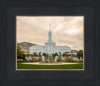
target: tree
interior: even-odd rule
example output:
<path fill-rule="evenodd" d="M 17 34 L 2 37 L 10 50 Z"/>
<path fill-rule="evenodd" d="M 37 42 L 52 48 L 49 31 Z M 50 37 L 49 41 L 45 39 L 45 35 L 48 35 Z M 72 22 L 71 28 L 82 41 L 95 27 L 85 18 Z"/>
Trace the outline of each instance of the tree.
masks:
<path fill-rule="evenodd" d="M 35 52 L 34 51 L 33 56 L 37 56 L 36 57 L 39 55 Z"/>
<path fill-rule="evenodd" d="M 66 55 L 66 57 L 69 56 L 67 52 L 63 53 L 64 58 Z"/>
<path fill-rule="evenodd" d="M 59 53 L 61 57 L 61 52 L 59 52 Z"/>
<path fill-rule="evenodd" d="M 58 56 L 58 55 L 57 51 L 54 55 L 54 56 Z"/>
<path fill-rule="evenodd" d="M 25 59 L 25 55 L 24 54 L 25 52 L 21 50 L 21 48 L 17 42 L 17 58 Z"/>
<path fill-rule="evenodd" d="M 79 61 L 81 56 L 83 59 L 83 50 L 79 50 L 77 53 L 77 57 L 79 58 Z"/>
<path fill-rule="evenodd" d="M 39 52 L 39 57 L 41 57 L 41 52 Z"/>
<path fill-rule="evenodd" d="M 46 57 L 46 53 L 41 54 Z"/>

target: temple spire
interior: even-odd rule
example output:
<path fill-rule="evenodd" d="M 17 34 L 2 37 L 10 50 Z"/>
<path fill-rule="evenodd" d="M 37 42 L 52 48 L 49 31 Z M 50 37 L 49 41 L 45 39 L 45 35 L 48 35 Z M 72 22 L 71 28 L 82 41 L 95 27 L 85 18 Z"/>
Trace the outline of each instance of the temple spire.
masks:
<path fill-rule="evenodd" d="M 51 24 L 49 24 L 50 30 L 48 31 L 51 31 Z"/>
<path fill-rule="evenodd" d="M 48 42 L 52 42 L 52 35 L 51 28 L 51 24 L 49 24 L 50 29 L 49 30 L 48 38 Z"/>

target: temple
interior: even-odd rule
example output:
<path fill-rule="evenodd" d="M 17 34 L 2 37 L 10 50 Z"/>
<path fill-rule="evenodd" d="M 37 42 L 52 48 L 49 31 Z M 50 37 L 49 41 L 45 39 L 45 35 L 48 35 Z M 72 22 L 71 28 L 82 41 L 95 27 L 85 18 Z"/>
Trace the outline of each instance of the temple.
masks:
<path fill-rule="evenodd" d="M 56 43 L 52 41 L 52 35 L 51 28 L 51 24 L 50 27 L 48 34 L 48 40 L 49 41 L 45 42 L 46 43 L 42 46 L 37 45 L 39 46 L 31 46 L 29 49 L 29 53 L 32 54 L 35 52 L 38 54 L 41 52 L 41 54 L 46 53 L 49 57 L 53 57 L 51 56 L 55 53 L 58 53 L 59 56 L 59 52 L 62 56 L 63 53 L 67 52 L 71 53 L 71 51 L 70 47 L 66 46 L 56 46 Z"/>

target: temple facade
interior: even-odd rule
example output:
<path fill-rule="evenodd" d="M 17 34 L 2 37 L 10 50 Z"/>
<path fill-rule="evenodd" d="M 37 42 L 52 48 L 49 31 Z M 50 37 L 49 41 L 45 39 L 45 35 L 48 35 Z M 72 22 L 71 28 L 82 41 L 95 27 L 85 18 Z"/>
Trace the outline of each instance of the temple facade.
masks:
<path fill-rule="evenodd" d="M 51 57 L 52 55 L 52 54 L 56 53 L 60 54 L 59 53 L 63 54 L 63 53 L 67 52 L 71 53 L 71 48 L 68 46 L 56 46 L 56 42 L 54 42 L 52 41 L 52 37 L 51 26 L 50 29 L 48 33 L 48 41 L 43 44 L 45 45 L 41 46 L 31 46 L 29 49 L 29 53 L 32 54 L 35 52 L 38 54 L 41 52 L 41 56 L 43 53 L 49 54 L 47 55 Z"/>

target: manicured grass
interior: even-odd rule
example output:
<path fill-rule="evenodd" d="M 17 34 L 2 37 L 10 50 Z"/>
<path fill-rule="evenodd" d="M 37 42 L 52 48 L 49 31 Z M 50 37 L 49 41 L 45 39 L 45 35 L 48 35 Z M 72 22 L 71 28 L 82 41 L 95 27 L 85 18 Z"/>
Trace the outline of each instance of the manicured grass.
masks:
<path fill-rule="evenodd" d="M 83 64 L 77 64 L 63 65 L 39 65 L 25 64 L 17 63 L 17 69 L 83 69 Z"/>

